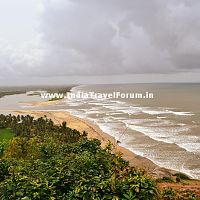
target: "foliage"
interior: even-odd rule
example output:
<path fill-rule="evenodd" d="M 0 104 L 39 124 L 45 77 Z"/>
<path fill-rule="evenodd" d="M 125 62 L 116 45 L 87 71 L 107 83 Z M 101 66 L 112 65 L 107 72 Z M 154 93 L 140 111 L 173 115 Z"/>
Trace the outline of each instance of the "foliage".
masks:
<path fill-rule="evenodd" d="M 0 128 L 0 142 L 4 141 L 2 140 L 7 141 L 13 138 L 15 135 L 11 129 L 5 128 Z"/>
<path fill-rule="evenodd" d="M 10 148 L 8 148 L 4 158 L 1 161 L 1 168 L 2 170 L 0 188 L 1 199 L 18 199 L 26 197 L 30 199 L 113 199 L 114 197 L 120 199 L 143 199 L 147 197 L 146 199 L 153 199 L 155 195 L 155 185 L 151 180 L 146 178 L 143 173 L 129 167 L 125 161 L 107 151 L 100 148 L 100 144 L 98 140 L 91 140 L 93 141 L 84 140 L 70 144 L 57 145 L 53 142 L 45 141 L 38 144 L 35 138 L 31 142 L 23 138 L 15 138 L 12 142 Z M 22 146 L 25 146 L 23 154 L 22 152 Z M 35 151 L 31 150 L 33 145 L 35 147 Z M 13 143 L 15 147 L 13 151 Z M 32 157 L 29 155 L 35 155 Z"/>
<path fill-rule="evenodd" d="M 164 199 L 170 200 L 174 200 L 175 198 L 175 193 L 172 188 L 165 188 L 163 191 L 162 195 Z"/>
<path fill-rule="evenodd" d="M 9 116 L 0 115 L 0 127 L 9 128 L 15 133 L 15 137 L 9 141 L 6 147 L 1 153 L 0 164 L 0 200 L 72 200 L 79 199 L 88 200 L 92 199 L 101 200 L 116 200 L 120 199 L 125 200 L 149 200 L 158 199 L 158 193 L 155 182 L 146 176 L 143 172 L 130 167 L 129 164 L 118 155 L 112 153 L 110 145 L 102 150 L 100 141 L 96 139 L 88 140 L 85 132 L 81 133 L 76 130 L 68 128 L 66 122 L 56 126 L 51 119 L 47 119 L 47 117 L 35 119 L 30 116 Z M 163 195 L 171 195 L 165 192 Z"/>
<path fill-rule="evenodd" d="M 174 181 L 172 178 L 168 177 L 164 177 L 156 179 L 156 182 L 160 183 L 164 182 L 173 183 Z"/>
<path fill-rule="evenodd" d="M 200 197 L 199 197 L 193 192 L 189 190 L 182 190 L 176 191 L 169 187 L 167 188 L 165 188 L 162 192 L 162 198 L 166 200 L 200 200 Z"/>
<path fill-rule="evenodd" d="M 189 178 L 188 176 L 184 174 L 179 172 L 180 173 L 176 173 L 173 175 L 181 179 L 186 180 L 190 180 L 190 176 Z"/>

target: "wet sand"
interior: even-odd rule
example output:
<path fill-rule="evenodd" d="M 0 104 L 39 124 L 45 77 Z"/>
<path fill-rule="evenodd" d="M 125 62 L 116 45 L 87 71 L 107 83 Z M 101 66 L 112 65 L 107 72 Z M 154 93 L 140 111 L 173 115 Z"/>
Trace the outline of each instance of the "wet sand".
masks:
<path fill-rule="evenodd" d="M 139 168 L 146 171 L 148 175 L 149 175 L 156 178 L 165 177 L 163 176 L 171 177 L 172 175 L 175 171 L 160 167 L 148 159 L 137 155 L 125 148 L 120 146 L 114 138 L 108 134 L 103 132 L 99 127 L 87 120 L 84 120 L 79 118 L 72 115 L 68 112 L 53 111 L 49 112 L 45 111 L 36 111 L 24 110 L 22 111 L 9 111 L 15 114 L 20 114 L 27 115 L 27 114 L 31 115 L 35 117 L 42 117 L 45 115 L 49 118 L 50 118 L 57 124 L 59 124 L 65 121 L 67 122 L 67 126 L 73 129 L 75 129 L 81 132 L 86 131 L 88 135 L 88 139 L 99 139 L 101 142 L 102 147 L 104 147 L 111 142 L 113 147 L 113 153 L 117 153 L 121 154 L 122 158 L 128 161 L 129 161 L 130 165 L 136 168 Z M 50 105 L 53 102 L 49 102 Z"/>

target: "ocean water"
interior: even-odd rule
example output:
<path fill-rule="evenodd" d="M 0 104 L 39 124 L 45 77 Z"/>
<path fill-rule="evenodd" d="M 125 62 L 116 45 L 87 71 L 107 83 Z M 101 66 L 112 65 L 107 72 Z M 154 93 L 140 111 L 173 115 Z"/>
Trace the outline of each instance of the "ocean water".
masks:
<path fill-rule="evenodd" d="M 72 89 L 72 92 L 94 92 L 99 93 L 120 92 L 124 93 L 131 92 L 137 92 L 142 93 L 149 92 L 154 94 L 154 99 L 99 99 L 95 98 L 85 99 L 69 99 L 64 101 L 59 107 L 60 109 L 64 109 L 79 117 L 87 119 L 95 123 L 105 132 L 113 136 L 122 143 L 119 144 L 125 147 L 137 154 L 148 158 L 160 166 L 165 167 L 183 172 L 194 178 L 200 179 L 200 84 L 128 84 L 124 85 L 89 85 L 79 86 Z"/>
<path fill-rule="evenodd" d="M 74 115 L 91 121 L 97 125 L 105 132 L 111 135 L 120 141 L 120 145 L 132 151 L 137 154 L 148 158 L 160 166 L 176 170 L 187 174 L 194 178 L 200 179 L 200 84 L 163 84 L 134 84 L 112 85 L 85 85 L 72 88 L 73 93 L 85 92 L 108 93 L 116 92 L 127 93 L 145 93 L 147 92 L 155 94 L 153 99 L 137 99 L 123 98 L 113 99 L 107 98 L 101 99 L 95 98 L 73 99 L 63 99 L 60 103 L 53 106 L 43 107 L 35 107 L 27 105 L 19 104 L 15 107 L 13 101 L 16 102 L 22 101 L 22 97 L 29 101 L 33 98 L 38 101 L 39 97 L 28 97 L 28 100 L 22 95 L 16 95 L 10 96 L 0 99 L 0 110 L 11 106 L 6 104 L 11 101 L 13 106 L 17 109 L 44 110 L 48 110 L 67 111 Z"/>

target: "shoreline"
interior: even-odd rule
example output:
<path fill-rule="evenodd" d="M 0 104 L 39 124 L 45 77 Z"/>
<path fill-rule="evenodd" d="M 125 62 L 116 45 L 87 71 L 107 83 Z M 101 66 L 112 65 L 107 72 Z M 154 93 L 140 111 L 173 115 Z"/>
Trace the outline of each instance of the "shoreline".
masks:
<path fill-rule="evenodd" d="M 66 111 L 43 111 L 23 110 L 17 111 L 12 110 L 14 111 L 8 111 L 14 114 L 19 114 L 23 115 L 23 114 L 27 115 L 28 114 L 33 116 L 37 118 L 38 117 L 42 117 L 45 115 L 53 120 L 55 124 L 59 124 L 65 121 L 67 122 L 67 126 L 70 128 L 75 129 L 81 132 L 85 131 L 88 135 L 87 134 L 88 139 L 99 139 L 101 142 L 101 147 L 105 147 L 110 141 L 113 147 L 112 153 L 120 154 L 124 160 L 129 161 L 130 166 L 143 170 L 150 176 L 156 178 L 169 177 L 173 177 L 173 174 L 178 172 L 177 171 L 158 166 L 152 161 L 147 158 L 137 155 L 131 151 L 123 147 L 118 144 L 116 139 L 107 133 L 103 132 L 97 125 L 88 120 L 84 119 L 82 119 L 73 115 Z"/>

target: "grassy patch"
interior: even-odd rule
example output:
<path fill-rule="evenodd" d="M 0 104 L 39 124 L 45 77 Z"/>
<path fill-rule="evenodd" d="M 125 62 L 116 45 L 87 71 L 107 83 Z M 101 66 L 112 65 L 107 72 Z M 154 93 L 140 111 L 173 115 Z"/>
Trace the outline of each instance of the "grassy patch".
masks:
<path fill-rule="evenodd" d="M 0 128 L 0 142 L 3 141 L 8 141 L 12 139 L 15 135 L 11 129 L 7 128 Z"/>
<path fill-rule="evenodd" d="M 64 98 L 64 94 L 62 98 L 54 98 L 47 100 L 50 101 L 56 101 L 60 100 Z"/>
<path fill-rule="evenodd" d="M 160 183 L 164 182 L 173 183 L 174 181 L 172 178 L 168 177 L 162 177 L 164 178 L 160 178 L 156 180 L 156 181 Z"/>
<path fill-rule="evenodd" d="M 186 180 L 190 180 L 190 177 L 182 173 L 177 173 L 173 175 L 181 179 Z"/>

